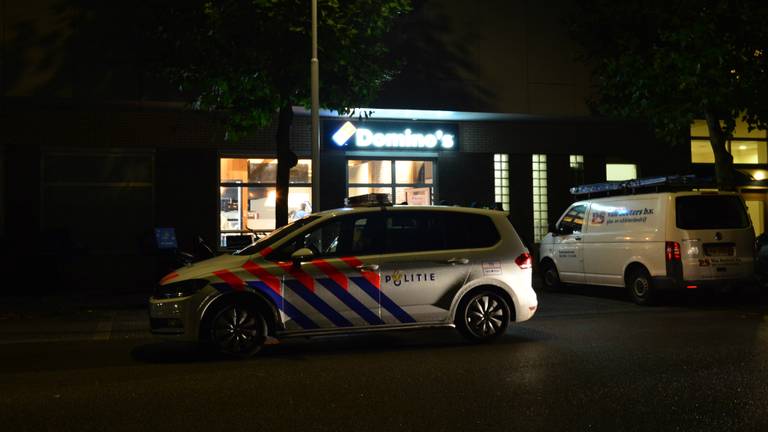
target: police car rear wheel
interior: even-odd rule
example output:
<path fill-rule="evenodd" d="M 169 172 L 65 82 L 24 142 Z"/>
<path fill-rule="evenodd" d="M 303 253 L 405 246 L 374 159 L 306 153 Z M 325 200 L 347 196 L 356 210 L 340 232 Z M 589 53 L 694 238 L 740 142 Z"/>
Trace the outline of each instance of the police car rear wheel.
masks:
<path fill-rule="evenodd" d="M 211 328 L 211 338 L 217 350 L 225 354 L 240 357 L 249 357 L 257 353 L 263 345 L 267 329 L 265 320 L 256 309 L 248 305 L 234 303 L 225 307 L 217 313 L 213 320 Z"/>
<path fill-rule="evenodd" d="M 497 338 L 505 332 L 510 320 L 510 309 L 506 301 L 498 294 L 491 291 L 481 291 L 462 300 L 457 318 L 457 327 L 464 336 L 473 341 L 480 342 L 489 341 Z"/>

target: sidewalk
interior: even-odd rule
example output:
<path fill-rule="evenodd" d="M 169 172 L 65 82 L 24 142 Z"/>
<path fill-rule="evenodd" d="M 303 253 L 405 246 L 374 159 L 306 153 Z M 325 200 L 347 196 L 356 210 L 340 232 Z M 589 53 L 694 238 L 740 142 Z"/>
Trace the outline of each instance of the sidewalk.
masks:
<path fill-rule="evenodd" d="M 147 310 L 147 294 L 143 293 L 110 294 L 87 292 L 73 292 L 33 296 L 0 296 L 0 345 L 16 343 L 34 343 L 58 341 L 136 339 L 150 338 Z"/>

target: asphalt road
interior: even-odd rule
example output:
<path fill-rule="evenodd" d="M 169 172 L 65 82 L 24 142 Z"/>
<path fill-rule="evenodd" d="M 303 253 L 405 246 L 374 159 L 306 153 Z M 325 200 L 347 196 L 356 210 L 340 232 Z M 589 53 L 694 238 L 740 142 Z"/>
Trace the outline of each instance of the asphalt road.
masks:
<path fill-rule="evenodd" d="M 37 430 L 74 431 L 199 430 L 304 431 L 412 431 L 436 430 L 457 431 L 707 430 L 716 431 L 768 430 L 768 318 L 765 298 L 743 297 L 736 299 L 703 293 L 669 300 L 665 307 L 638 308 L 610 290 L 584 289 L 578 293 L 542 293 L 540 311 L 530 322 L 514 325 L 499 342 L 491 345 L 470 345 L 449 329 L 287 341 L 248 361 L 227 361 L 185 345 L 161 343 L 133 332 L 131 337 L 27 340 L 0 344 L 0 429 L 7 431 Z"/>

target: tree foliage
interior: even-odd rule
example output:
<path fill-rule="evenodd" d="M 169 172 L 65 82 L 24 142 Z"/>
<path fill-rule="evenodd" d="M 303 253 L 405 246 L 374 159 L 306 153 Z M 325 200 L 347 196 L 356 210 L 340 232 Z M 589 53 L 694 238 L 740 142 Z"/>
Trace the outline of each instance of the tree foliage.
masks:
<path fill-rule="evenodd" d="M 195 95 L 195 105 L 202 109 L 230 112 L 227 120 L 230 131 L 237 135 L 252 128 L 268 125 L 279 110 L 287 104 L 308 106 L 310 95 L 309 60 L 311 56 L 311 17 L 310 2 L 306 0 L 187 0 L 169 8 L 159 32 L 169 51 L 162 64 L 170 78 Z M 392 31 L 398 19 L 410 11 L 410 0 L 319 0 L 318 5 L 318 32 L 322 107 L 341 111 L 372 100 L 381 84 L 395 75 L 399 65 L 388 49 Z"/>
<path fill-rule="evenodd" d="M 674 1 L 652 0 L 633 0 L 618 2 L 607 0 L 583 0 L 572 19 L 572 33 L 583 49 L 583 59 L 592 70 L 596 96 L 590 101 L 594 110 L 601 115 L 649 120 L 660 138 L 672 144 L 682 142 L 694 119 L 705 119 L 710 129 L 710 139 L 715 158 L 718 185 L 724 189 L 734 188 L 733 161 L 724 144 L 732 135 L 737 119 L 742 119 L 752 128 L 765 129 L 768 124 L 768 27 L 768 4 L 763 0 L 684 0 Z"/>
<path fill-rule="evenodd" d="M 289 169 L 296 164 L 296 157 L 289 148 L 289 130 L 292 119 L 292 105 L 310 106 L 311 4 L 308 0 L 186 0 L 167 2 L 157 29 L 158 41 L 168 52 L 160 57 L 160 67 L 186 93 L 194 96 L 194 107 L 224 115 L 228 138 L 237 140 L 254 128 L 266 126 L 274 121 L 278 112 L 277 147 L 278 159 L 276 215 L 278 227 L 287 222 L 287 198 Z M 367 105 L 372 101 L 383 83 L 392 78 L 400 65 L 389 49 L 398 36 L 397 29 L 401 19 L 411 11 L 411 0 L 318 0 L 318 55 L 320 67 L 320 106 L 346 113 L 349 108 Z"/>

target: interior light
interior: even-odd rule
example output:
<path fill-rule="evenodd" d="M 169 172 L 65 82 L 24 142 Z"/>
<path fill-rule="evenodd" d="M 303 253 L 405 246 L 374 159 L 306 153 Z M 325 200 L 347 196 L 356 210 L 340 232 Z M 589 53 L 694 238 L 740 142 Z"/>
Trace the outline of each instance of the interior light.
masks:
<path fill-rule="evenodd" d="M 753 177 L 754 179 L 759 181 L 762 180 L 766 179 L 767 175 L 766 171 L 760 170 L 754 172 Z"/>
<path fill-rule="evenodd" d="M 746 150 L 747 148 L 747 146 L 745 145 L 739 145 L 739 150 Z"/>
<path fill-rule="evenodd" d="M 265 207 L 269 207 L 273 208 L 276 207 L 276 191 L 274 190 L 270 190 L 267 195 L 267 197 L 265 201 Z"/>

